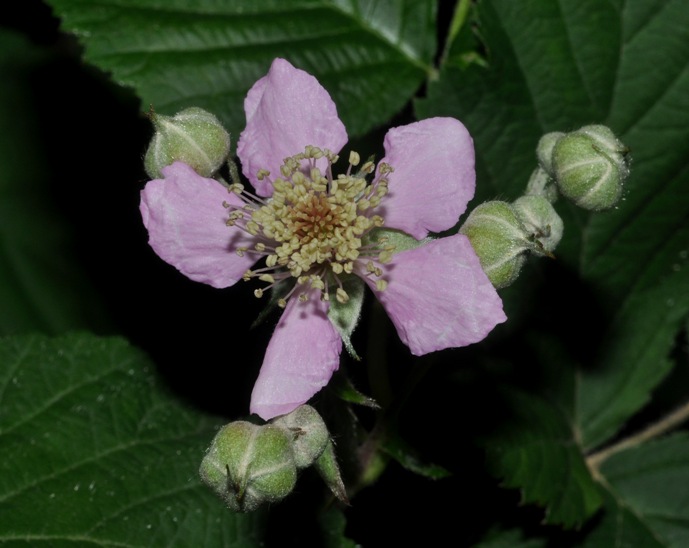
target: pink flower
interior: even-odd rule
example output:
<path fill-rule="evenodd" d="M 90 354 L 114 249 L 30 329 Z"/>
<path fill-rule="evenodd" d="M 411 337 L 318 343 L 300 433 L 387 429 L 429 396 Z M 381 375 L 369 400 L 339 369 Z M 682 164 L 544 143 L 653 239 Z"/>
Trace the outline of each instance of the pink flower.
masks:
<path fill-rule="evenodd" d="M 333 165 L 348 136 L 328 93 L 313 77 L 282 59 L 275 59 L 267 75 L 254 84 L 244 101 L 247 125 L 238 142 L 238 154 L 245 175 L 253 185 L 256 196 L 236 184 L 229 190 L 215 180 L 201 177 L 180 161 L 163 169 L 164 178 L 150 181 L 142 192 L 141 211 L 154 252 L 191 279 L 224 289 L 243 279 L 258 278 L 270 287 L 277 284 L 284 292 L 279 304 L 285 308 L 268 346 L 262 368 L 252 394 L 251 411 L 266 419 L 289 412 L 308 400 L 325 385 L 338 367 L 342 344 L 341 336 L 328 317 L 328 309 L 350 299 L 342 283 L 356 276 L 365 282 L 384 306 L 402 340 L 415 355 L 479 342 L 505 317 L 500 298 L 482 270 L 468 239 L 462 235 L 423 240 L 431 233 L 453 228 L 474 194 L 475 180 L 473 142 L 464 126 L 453 118 L 433 118 L 389 130 L 384 140 L 385 158 L 376 166 L 369 162 L 360 165 L 357 153 L 349 153 L 350 166 L 342 176 L 333 176 Z M 381 237 L 381 226 L 411 235 L 417 242 L 409 238 Z M 414 245 L 395 245 L 400 240 Z M 260 297 L 266 287 L 255 290 Z"/>

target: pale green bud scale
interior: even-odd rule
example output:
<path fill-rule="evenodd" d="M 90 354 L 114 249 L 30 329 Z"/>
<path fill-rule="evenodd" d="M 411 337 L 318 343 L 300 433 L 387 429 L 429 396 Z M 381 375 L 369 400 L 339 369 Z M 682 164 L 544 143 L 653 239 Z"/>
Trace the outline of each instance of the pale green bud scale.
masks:
<path fill-rule="evenodd" d="M 161 178 L 161 169 L 177 161 L 181 161 L 187 164 L 203 177 L 209 177 L 219 169 L 228 156 L 230 148 L 230 136 L 216 117 L 210 113 L 196 107 L 192 107 L 181 111 L 172 117 L 151 113 L 151 119 L 155 128 L 155 132 L 146 154 L 144 162 L 147 174 L 152 178 Z"/>
<path fill-rule="evenodd" d="M 534 248 L 533 244 L 529 240 L 529 235 L 512 206 L 508 203 L 501 201 L 491 201 L 479 205 L 471 213 L 459 231 L 468 237 L 481 263 L 482 267 L 492 284 L 498 289 L 508 286 L 516 280 L 525 261 L 525 252 Z"/>
<path fill-rule="evenodd" d="M 617 204 L 622 194 L 624 182 L 629 172 L 626 155 L 628 150 L 614 135 L 610 129 L 604 126 L 586 126 L 578 130 L 568 134 L 560 139 L 555 145 L 552 156 L 554 176 L 561 193 L 581 208 L 597 211 L 610 208 Z"/>
<path fill-rule="evenodd" d="M 542 136 L 538 143 L 536 153 L 538 162 L 540 166 L 548 175 L 552 177 L 554 173 L 552 163 L 552 157 L 554 148 L 556 144 L 565 134 L 561 132 L 551 132 Z"/>
<path fill-rule="evenodd" d="M 272 425 L 259 426 L 245 421 L 236 421 L 225 426 L 218 432 L 200 466 L 201 479 L 212 488 L 227 504 L 232 511 L 246 512 L 254 510 L 265 502 L 275 502 L 283 498 L 293 490 L 296 481 L 297 473 L 291 441 L 282 429 Z"/>
<path fill-rule="evenodd" d="M 548 199 L 542 196 L 528 195 L 521 197 L 514 201 L 512 205 L 517 216 L 533 241 L 539 243 L 545 253 L 548 254 L 555 250 L 562 237 L 564 225 L 562 220 L 553 207 Z M 538 253 L 538 248 L 532 250 Z"/>
<path fill-rule="evenodd" d="M 272 421 L 273 425 L 282 429 L 288 437 L 292 439 L 295 464 L 300 469 L 310 466 L 323 452 L 329 440 L 329 432 L 322 418 L 314 408 L 308 405 L 302 405 L 290 413 L 277 418 Z"/>

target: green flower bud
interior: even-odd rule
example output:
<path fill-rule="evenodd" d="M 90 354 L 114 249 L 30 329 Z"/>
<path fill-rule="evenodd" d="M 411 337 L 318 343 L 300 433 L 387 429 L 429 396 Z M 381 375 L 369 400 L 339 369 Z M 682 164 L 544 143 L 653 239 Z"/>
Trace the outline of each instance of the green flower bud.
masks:
<path fill-rule="evenodd" d="M 292 449 L 292 442 L 281 428 L 271 425 L 260 426 L 244 421 L 236 421 L 225 426 L 218 432 L 200 466 L 200 478 L 221 497 L 233 511 L 246 512 L 254 510 L 264 502 L 275 502 L 280 500 L 292 491 L 296 482 L 297 472 Z"/>
<path fill-rule="evenodd" d="M 295 464 L 300 469 L 310 466 L 323 452 L 330 438 L 328 430 L 322 418 L 314 408 L 308 405 L 302 405 L 290 413 L 273 420 L 271 424 L 282 429 L 293 442 L 293 449 Z"/>
<path fill-rule="evenodd" d="M 558 197 L 558 190 L 553 180 L 542 167 L 537 167 L 532 173 L 526 187 L 525 195 L 530 195 L 541 196 L 548 200 L 550 203 L 554 203 Z"/>
<path fill-rule="evenodd" d="M 155 133 L 146 153 L 144 163 L 147 174 L 152 178 L 161 178 L 161 169 L 177 160 L 189 164 L 200 176 L 209 177 L 218 170 L 228 156 L 230 147 L 230 136 L 216 117 L 210 113 L 196 107 L 192 107 L 181 111 L 172 117 L 151 113 L 151 119 L 155 128 Z"/>
<path fill-rule="evenodd" d="M 512 206 L 508 203 L 501 201 L 490 201 L 480 205 L 473 210 L 459 231 L 468 237 L 481 263 L 483 269 L 491 282 L 497 289 L 507 287 L 516 280 L 525 261 L 525 252 L 535 247 L 533 243 L 529 241 L 529 235 Z"/>
<path fill-rule="evenodd" d="M 613 207 L 619 200 L 622 194 L 623 184 L 629 172 L 626 156 L 627 150 L 608 127 L 595 125 L 584 127 L 563 137 L 556 143 L 552 157 L 554 176 L 561 193 L 581 208 L 597 211 Z"/>
<path fill-rule="evenodd" d="M 562 220 L 553 207 L 548 199 L 542 196 L 529 195 L 518 198 L 512 205 L 517 216 L 533 241 L 539 243 L 543 251 L 541 254 L 550 254 L 557 246 L 561 239 L 563 233 L 564 225 Z"/>
<path fill-rule="evenodd" d="M 552 163 L 552 156 L 555 145 L 565 134 L 561 132 L 551 132 L 542 136 L 538 143 L 536 153 L 538 162 L 541 167 L 549 176 L 553 177 L 554 173 Z"/>

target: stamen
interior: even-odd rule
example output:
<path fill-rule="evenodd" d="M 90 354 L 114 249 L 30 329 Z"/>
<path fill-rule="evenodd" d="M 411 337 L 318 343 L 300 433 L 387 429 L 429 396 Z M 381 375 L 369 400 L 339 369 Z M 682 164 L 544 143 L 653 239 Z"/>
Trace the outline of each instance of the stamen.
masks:
<path fill-rule="evenodd" d="M 338 287 L 336 291 L 336 297 L 337 301 L 343 304 L 347 303 L 349 301 L 349 297 L 345 290 L 343 288 L 339 287 Z"/>
<path fill-rule="evenodd" d="M 320 299 L 329 301 L 331 286 L 335 286 L 335 295 L 338 302 L 345 303 L 350 299 L 338 276 L 353 274 L 382 277 L 382 269 L 376 265 L 390 262 L 394 248 L 383 241 L 363 243 L 362 239 L 372 230 L 384 225 L 384 219 L 373 212 L 387 193 L 388 185 L 387 175 L 394 170 L 387 162 L 377 165 L 371 160 L 364 163 L 355 175 L 351 175 L 352 169 L 360 164 L 362 158 L 354 151 L 349 152 L 349 163 L 346 173 L 333 177 L 332 165 L 338 161 L 338 155 L 329 150 L 309 145 L 300 153 L 285 159 L 280 167 L 280 178 L 270 181 L 268 170 L 262 169 L 257 172 L 258 180 L 268 180 L 274 189 L 270 199 L 263 199 L 246 191 L 242 185 L 235 183 L 229 187 L 243 201 L 242 205 L 223 203 L 224 207 L 230 211 L 226 223 L 242 230 L 257 240 L 250 246 L 237 247 L 235 251 L 240 257 L 250 252 L 265 257 L 265 268 L 247 271 L 243 276 L 244 281 L 256 277 L 270 285 L 254 292 L 258 298 L 279 281 L 293 276 L 296 283 L 286 295 L 277 301 L 284 308 L 298 286 L 307 286 L 320 292 Z M 382 291 L 387 284 L 386 280 L 378 279 L 375 286 Z M 308 296 L 303 291 L 298 298 L 303 302 Z M 375 173 L 370 183 L 367 176 Z"/>

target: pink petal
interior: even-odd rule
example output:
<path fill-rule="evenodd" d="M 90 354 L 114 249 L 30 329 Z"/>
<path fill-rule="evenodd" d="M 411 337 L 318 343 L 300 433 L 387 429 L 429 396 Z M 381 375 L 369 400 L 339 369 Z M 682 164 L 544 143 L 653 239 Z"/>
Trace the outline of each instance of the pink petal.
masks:
<path fill-rule="evenodd" d="M 389 192 L 382 202 L 386 227 L 399 229 L 421 240 L 430 232 L 439 232 L 453 227 L 473 196 L 475 188 L 474 152 L 473 141 L 463 124 L 454 118 L 431 118 L 404 126 L 390 129 L 384 139 L 385 157 L 382 161 L 389 163 L 395 170 L 389 177 Z"/>
<path fill-rule="evenodd" d="M 305 145 L 312 145 L 338 153 L 347 141 L 346 129 L 338 117 L 336 107 L 329 94 L 312 75 L 294 67 L 285 59 L 275 59 L 267 75 L 256 82 L 247 95 L 244 105 L 247 121 L 246 127 L 239 138 L 237 152 L 242 164 L 243 173 L 250 181 L 260 196 L 269 196 L 272 192 L 272 186 L 266 181 L 259 181 L 255 175 L 261 169 L 268 169 L 274 179 L 280 176 L 280 167 L 284 159 L 304 151 Z"/>
<path fill-rule="evenodd" d="M 225 225 L 229 212 L 223 205 L 223 201 L 233 204 L 241 203 L 238 197 L 230 192 L 217 181 L 201 177 L 191 168 L 180 161 L 162 169 L 165 178 L 149 181 L 141 193 L 140 209 L 144 224 L 149 231 L 149 244 L 160 257 L 191 279 L 219 288 L 228 287 L 236 283 L 255 261 L 255 257 L 249 256 L 239 257 L 234 250 L 239 246 L 253 247 L 253 241 L 243 231 Z"/>
<path fill-rule="evenodd" d="M 465 235 L 455 235 L 433 241 L 414 249 L 394 254 L 391 263 L 384 265 L 384 278 L 388 280 L 388 287 L 382 292 L 376 291 L 374 279 L 364 278 L 374 291 L 389 315 L 401 339 L 416 356 L 447 348 L 464 346 L 483 340 L 496 325 L 507 320 L 502 308 L 501 299 L 481 268 L 479 260 Z"/>
<path fill-rule="evenodd" d="M 307 401 L 327 383 L 338 366 L 342 345 L 341 338 L 327 316 L 327 303 L 321 302 L 317 293 L 312 291 L 307 302 L 301 304 L 297 298 L 290 299 L 269 343 L 261 370 L 253 390 L 251 401 L 250 410 L 266 420 L 290 412 Z"/>

